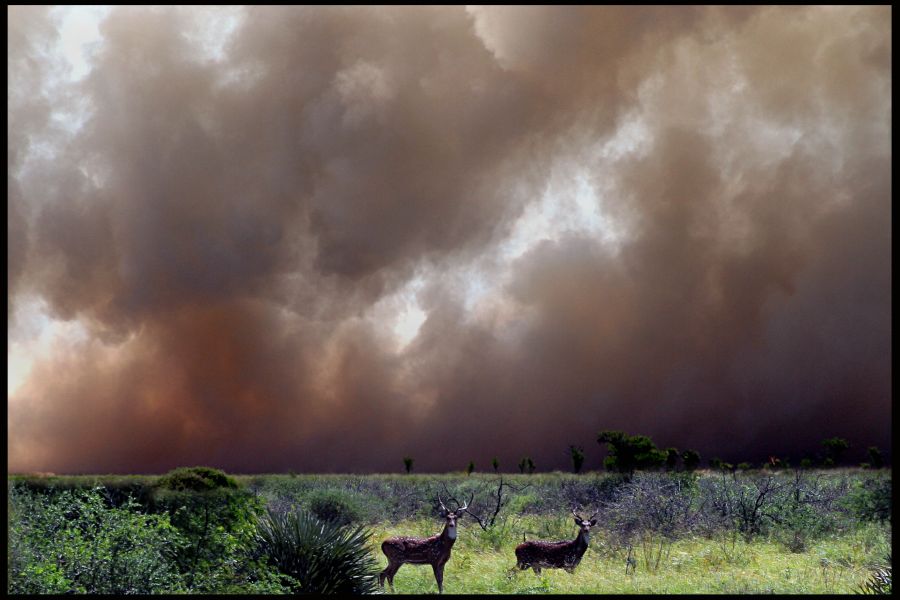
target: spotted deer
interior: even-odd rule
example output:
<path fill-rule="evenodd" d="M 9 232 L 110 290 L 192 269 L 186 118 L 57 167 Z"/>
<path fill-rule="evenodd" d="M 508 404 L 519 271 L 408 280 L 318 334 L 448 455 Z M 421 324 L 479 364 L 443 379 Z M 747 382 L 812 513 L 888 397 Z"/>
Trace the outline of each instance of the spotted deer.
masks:
<path fill-rule="evenodd" d="M 457 520 L 461 518 L 472 500 L 461 506 L 452 511 L 446 508 L 438 496 L 441 507 L 440 516 L 445 519 L 445 525 L 440 534 L 426 538 L 419 538 L 402 536 L 390 538 L 384 541 L 381 546 L 383 552 L 389 560 L 387 567 L 380 573 L 379 583 L 382 588 L 386 577 L 393 590 L 393 578 L 400 566 L 406 563 L 423 565 L 428 563 L 432 566 L 440 594 L 442 592 L 443 570 L 450 557 L 452 548 L 457 538 Z"/>
<path fill-rule="evenodd" d="M 529 541 L 519 544 L 515 549 L 517 561 L 516 567 L 525 570 L 531 567 L 538 576 L 543 568 L 561 568 L 572 574 L 580 562 L 589 544 L 589 533 L 591 528 L 596 525 L 596 513 L 589 519 L 582 519 L 573 508 L 572 513 L 579 528 L 579 532 L 576 538 L 572 540 L 550 542 L 546 541 Z"/>

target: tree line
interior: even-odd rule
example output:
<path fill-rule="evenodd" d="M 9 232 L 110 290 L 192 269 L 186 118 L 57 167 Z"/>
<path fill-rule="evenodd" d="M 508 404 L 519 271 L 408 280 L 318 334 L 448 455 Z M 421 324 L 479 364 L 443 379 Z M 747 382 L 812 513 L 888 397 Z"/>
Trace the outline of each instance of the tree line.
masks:
<path fill-rule="evenodd" d="M 608 453 L 603 462 L 604 469 L 630 477 L 635 471 L 678 470 L 691 472 L 699 469 L 701 462 L 701 454 L 692 448 L 681 451 L 674 447 L 659 449 L 648 435 L 630 435 L 616 429 L 598 432 L 597 443 L 606 446 Z M 833 468 L 839 465 L 845 453 L 852 446 L 845 438 L 833 437 L 821 441 L 822 452 L 814 457 L 803 457 L 797 465 L 800 469 L 820 468 Z M 747 470 L 755 468 L 774 469 L 791 468 L 788 457 L 781 458 L 773 455 L 755 467 L 751 462 L 729 463 L 715 456 L 708 460 L 708 467 L 715 470 Z M 584 448 L 573 444 L 566 451 L 571 461 L 573 473 L 581 473 L 585 460 Z M 883 453 L 875 446 L 868 446 L 867 451 L 868 461 L 860 464 L 862 468 L 881 469 L 884 465 Z M 537 467 L 531 456 L 524 456 L 517 465 L 521 474 L 533 474 Z M 407 474 L 412 472 L 414 459 L 408 456 L 403 458 L 404 467 Z M 491 463 L 494 472 L 499 473 L 500 465 L 498 458 L 494 457 Z M 470 461 L 465 470 L 468 476 L 476 470 L 474 461 Z"/>

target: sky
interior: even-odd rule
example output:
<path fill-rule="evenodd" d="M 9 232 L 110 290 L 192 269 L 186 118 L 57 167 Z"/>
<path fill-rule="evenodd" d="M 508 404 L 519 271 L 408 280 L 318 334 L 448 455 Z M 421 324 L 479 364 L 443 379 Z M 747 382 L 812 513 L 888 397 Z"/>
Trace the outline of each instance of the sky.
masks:
<path fill-rule="evenodd" d="M 605 451 L 595 440 L 602 429 L 649 435 L 656 443 L 735 461 L 813 457 L 826 437 L 848 438 L 850 461 L 863 461 L 867 445 L 891 451 L 891 7 L 12 7 L 8 12 L 8 472 L 160 473 L 178 466 L 208 465 L 234 472 L 399 472 L 407 455 L 421 473 L 487 467 L 495 456 L 507 472 L 528 455 L 540 470 L 568 469 L 570 444 L 585 448 L 587 469 L 599 468 Z"/>

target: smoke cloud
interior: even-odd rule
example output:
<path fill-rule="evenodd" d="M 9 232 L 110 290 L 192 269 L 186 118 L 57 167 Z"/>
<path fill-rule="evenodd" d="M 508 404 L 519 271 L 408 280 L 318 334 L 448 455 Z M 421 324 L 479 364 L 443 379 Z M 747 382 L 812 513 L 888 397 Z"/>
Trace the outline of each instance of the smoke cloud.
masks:
<path fill-rule="evenodd" d="M 158 473 L 180 465 L 206 464 L 232 471 L 399 471 L 407 454 L 423 472 L 486 466 L 495 455 L 508 471 L 526 454 L 542 469 L 567 468 L 569 443 L 586 447 L 590 468 L 599 466 L 598 430 L 617 429 L 650 435 L 659 445 L 698 449 L 704 457 L 760 461 L 772 453 L 798 461 L 835 434 L 849 439 L 859 455 L 867 444 L 891 449 L 891 7 L 503 7 L 390 7 L 114 8 L 102 19 L 87 76 L 74 80 L 57 52 L 60 14 L 47 8 L 8 8 L 8 346 L 36 335 L 23 316 L 28 306 L 43 306 L 46 321 L 75 323 L 83 335 L 56 340 L 8 397 L 9 471 Z M 419 327 L 407 323 L 412 306 L 424 317 Z"/>

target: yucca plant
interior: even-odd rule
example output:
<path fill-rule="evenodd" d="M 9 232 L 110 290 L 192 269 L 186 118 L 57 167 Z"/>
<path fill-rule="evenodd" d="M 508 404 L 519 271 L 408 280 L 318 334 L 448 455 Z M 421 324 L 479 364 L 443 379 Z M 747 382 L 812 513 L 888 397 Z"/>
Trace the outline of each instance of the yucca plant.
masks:
<path fill-rule="evenodd" d="M 892 591 L 892 578 L 891 555 L 886 556 L 886 564 L 871 570 L 869 578 L 858 588 L 858 593 L 863 594 L 890 595 Z"/>
<path fill-rule="evenodd" d="M 263 550 L 280 572 L 292 578 L 296 593 L 337 594 L 365 594 L 378 593 L 378 565 L 369 548 L 370 531 L 363 526 L 342 526 L 333 522 L 319 520 L 312 514 L 298 510 L 280 513 L 271 509 L 259 520 L 258 533 Z"/>

